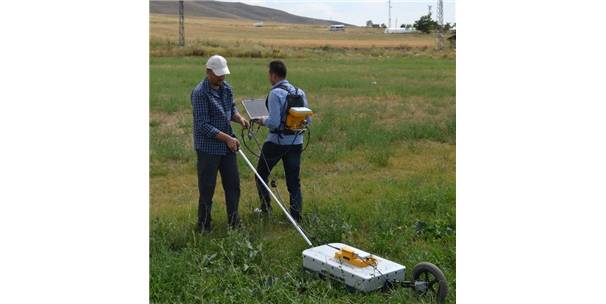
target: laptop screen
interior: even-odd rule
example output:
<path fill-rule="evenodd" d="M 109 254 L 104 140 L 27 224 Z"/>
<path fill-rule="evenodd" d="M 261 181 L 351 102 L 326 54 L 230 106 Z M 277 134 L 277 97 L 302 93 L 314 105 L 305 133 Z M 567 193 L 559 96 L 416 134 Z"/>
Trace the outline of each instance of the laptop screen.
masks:
<path fill-rule="evenodd" d="M 250 119 L 258 119 L 260 118 L 269 116 L 269 114 L 268 110 L 265 105 L 265 100 L 263 99 L 246 99 L 241 101 Z"/>

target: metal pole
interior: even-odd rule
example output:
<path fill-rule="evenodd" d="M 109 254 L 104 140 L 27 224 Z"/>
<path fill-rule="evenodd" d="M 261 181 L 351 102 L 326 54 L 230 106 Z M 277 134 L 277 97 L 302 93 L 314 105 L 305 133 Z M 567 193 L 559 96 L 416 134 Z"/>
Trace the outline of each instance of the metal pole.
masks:
<path fill-rule="evenodd" d="M 179 17 L 179 45 L 180 47 L 184 47 L 185 43 L 184 35 L 184 3 L 183 1 L 179 1 L 178 5 Z"/>
<path fill-rule="evenodd" d="M 442 0 L 438 0 L 437 7 L 437 20 L 438 24 L 437 35 L 437 48 L 438 50 L 442 50 L 444 46 L 444 34 L 443 27 L 444 29 L 443 12 L 443 2 Z"/>
<path fill-rule="evenodd" d="M 248 159 L 240 148 L 238 151 L 244 159 L 248 165 L 255 174 L 266 190 L 268 190 L 273 198 L 278 204 L 284 213 L 297 230 L 305 240 L 309 246 L 313 246 L 311 242 L 299 226 L 279 200 L 260 176 L 255 168 Z"/>
<path fill-rule="evenodd" d="M 392 8 L 391 4 L 391 0 L 389 0 L 388 5 L 388 28 L 391 29 L 391 8 Z"/>

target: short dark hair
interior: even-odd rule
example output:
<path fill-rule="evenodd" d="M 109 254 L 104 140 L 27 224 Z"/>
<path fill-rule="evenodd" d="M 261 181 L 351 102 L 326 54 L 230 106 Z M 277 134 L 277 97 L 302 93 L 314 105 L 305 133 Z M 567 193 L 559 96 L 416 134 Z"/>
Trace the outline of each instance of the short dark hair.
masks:
<path fill-rule="evenodd" d="M 287 74 L 287 70 L 286 66 L 283 62 L 279 60 L 276 60 L 269 63 L 269 72 L 274 74 L 278 76 L 278 77 L 285 78 Z"/>

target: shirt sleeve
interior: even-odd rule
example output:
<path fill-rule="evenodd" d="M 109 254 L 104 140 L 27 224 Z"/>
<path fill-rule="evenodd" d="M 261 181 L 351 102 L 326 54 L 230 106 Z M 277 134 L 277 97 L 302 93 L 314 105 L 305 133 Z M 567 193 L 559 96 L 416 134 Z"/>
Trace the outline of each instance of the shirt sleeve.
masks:
<path fill-rule="evenodd" d="M 280 98 L 276 91 L 277 90 L 272 90 L 269 95 L 268 100 L 268 108 L 269 116 L 263 121 L 264 125 L 271 129 L 277 129 L 280 127 L 282 106 L 280 102 Z"/>
<path fill-rule="evenodd" d="M 208 101 L 208 97 L 204 94 L 199 91 L 194 91 L 191 96 L 192 104 L 192 108 L 194 120 L 194 132 L 200 135 L 211 138 L 215 138 L 220 131 L 210 123 L 209 106 Z"/>
<path fill-rule="evenodd" d="M 230 90 L 229 97 L 231 99 L 232 107 L 231 111 L 232 113 L 232 120 L 234 114 L 239 113 L 239 111 L 236 105 L 236 103 L 233 96 L 233 90 L 230 86 Z"/>

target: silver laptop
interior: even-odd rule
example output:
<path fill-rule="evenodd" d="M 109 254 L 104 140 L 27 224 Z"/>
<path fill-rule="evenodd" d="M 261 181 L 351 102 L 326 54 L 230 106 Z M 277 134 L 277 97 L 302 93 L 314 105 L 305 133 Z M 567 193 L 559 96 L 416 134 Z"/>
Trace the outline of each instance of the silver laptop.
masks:
<path fill-rule="evenodd" d="M 258 119 L 266 117 L 270 116 L 269 115 L 268 109 L 266 108 L 265 101 L 264 99 L 246 99 L 241 101 L 250 119 Z"/>

